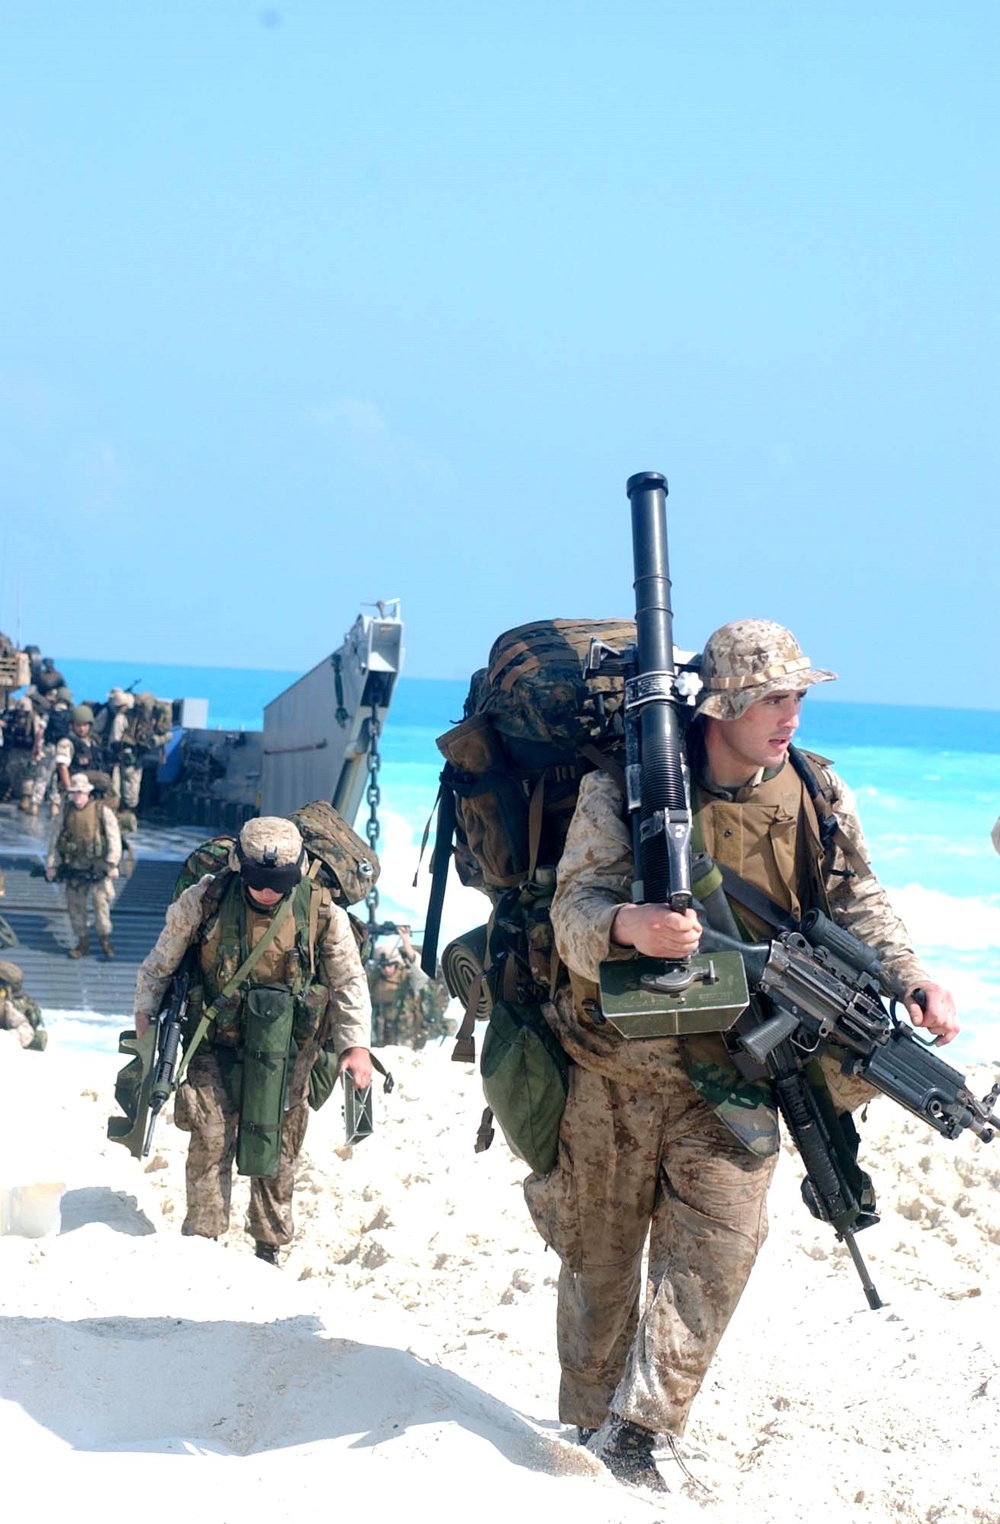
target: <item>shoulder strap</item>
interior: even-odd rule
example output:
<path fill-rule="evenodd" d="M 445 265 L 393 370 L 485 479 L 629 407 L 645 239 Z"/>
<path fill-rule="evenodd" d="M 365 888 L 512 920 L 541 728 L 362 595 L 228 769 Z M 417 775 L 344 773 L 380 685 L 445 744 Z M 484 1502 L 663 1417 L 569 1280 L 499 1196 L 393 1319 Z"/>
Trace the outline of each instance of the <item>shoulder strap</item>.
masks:
<path fill-rule="evenodd" d="M 857 850 L 843 831 L 831 803 L 828 789 L 822 783 L 812 757 L 795 746 L 789 746 L 789 759 L 805 787 L 816 814 L 820 835 L 820 842 L 824 852 L 831 854 L 835 843 L 839 845 L 849 865 L 848 870 L 837 870 L 842 876 L 866 878 L 871 876 L 871 866 Z"/>
<path fill-rule="evenodd" d="M 251 951 L 218 996 L 216 1002 L 205 1011 L 181 1061 L 176 1078 L 176 1084 L 183 1078 L 185 1071 L 216 1015 L 219 1003 L 232 995 L 245 984 L 255 965 L 270 946 L 292 908 L 293 896 L 289 895 L 278 909 L 270 925 L 261 939 Z"/>

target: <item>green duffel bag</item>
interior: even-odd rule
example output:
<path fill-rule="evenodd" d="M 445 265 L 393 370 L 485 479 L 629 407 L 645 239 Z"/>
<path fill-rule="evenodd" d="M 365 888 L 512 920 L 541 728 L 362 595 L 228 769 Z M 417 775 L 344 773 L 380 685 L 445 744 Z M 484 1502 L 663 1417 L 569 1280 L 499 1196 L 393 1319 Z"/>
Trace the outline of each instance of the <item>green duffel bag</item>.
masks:
<path fill-rule="evenodd" d="M 286 987 L 261 985 L 252 988 L 247 995 L 244 1008 L 243 1043 L 240 1061 L 239 1096 L 240 1113 L 236 1161 L 239 1174 L 269 1179 L 277 1172 L 280 1162 L 282 1125 L 296 1004 L 294 997 Z"/>
<path fill-rule="evenodd" d="M 569 1081 L 569 1060 L 538 1005 L 503 1001 L 493 1006 L 483 1043 L 480 1067 L 485 1097 L 513 1153 L 524 1160 L 538 1176 L 549 1173 L 557 1161 L 559 1128 L 565 1107 Z"/>

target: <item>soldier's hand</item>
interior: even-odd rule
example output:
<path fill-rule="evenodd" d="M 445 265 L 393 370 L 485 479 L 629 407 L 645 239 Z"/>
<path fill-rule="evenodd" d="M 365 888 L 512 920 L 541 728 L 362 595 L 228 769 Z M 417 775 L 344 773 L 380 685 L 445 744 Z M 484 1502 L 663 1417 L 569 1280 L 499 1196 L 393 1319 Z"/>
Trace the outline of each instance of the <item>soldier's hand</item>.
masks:
<path fill-rule="evenodd" d="M 925 1028 L 936 1036 L 938 1045 L 946 1045 L 958 1035 L 960 1027 L 954 1000 L 949 991 L 935 984 L 923 983 L 909 989 L 903 997 L 907 1011 L 914 1026 Z M 923 1008 L 913 997 L 918 990 L 922 992 L 924 999 Z"/>
<path fill-rule="evenodd" d="M 663 904 L 627 904 L 620 907 L 612 923 L 611 940 L 618 945 L 630 947 L 647 956 L 671 959 L 685 959 L 697 951 L 702 929 L 696 911 L 690 909 L 682 913 L 673 911 Z"/>
<path fill-rule="evenodd" d="M 342 1075 L 345 1071 L 350 1073 L 357 1089 L 365 1089 L 371 1084 L 372 1074 L 372 1067 L 370 1054 L 367 1048 L 356 1046 L 347 1049 L 341 1056 L 338 1068 L 338 1074 Z"/>
<path fill-rule="evenodd" d="M 149 1017 L 142 1013 L 135 1013 L 134 1020 L 136 1036 L 141 1038 L 147 1030 L 150 1024 Z"/>
<path fill-rule="evenodd" d="M 111 879 L 117 879 L 119 876 L 119 870 L 117 866 L 109 868 L 107 876 Z"/>
<path fill-rule="evenodd" d="M 45 877 L 47 881 L 52 882 L 56 876 L 56 868 L 47 866 L 45 869 Z"/>

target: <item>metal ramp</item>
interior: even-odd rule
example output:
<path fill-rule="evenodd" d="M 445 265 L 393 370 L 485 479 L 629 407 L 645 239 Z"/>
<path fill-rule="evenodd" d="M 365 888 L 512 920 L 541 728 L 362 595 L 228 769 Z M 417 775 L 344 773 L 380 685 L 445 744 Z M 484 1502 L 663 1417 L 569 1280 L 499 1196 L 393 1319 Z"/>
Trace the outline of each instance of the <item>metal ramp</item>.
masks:
<path fill-rule="evenodd" d="M 5 845 L 14 834 L 19 838 L 16 851 L 0 850 L 0 866 L 6 882 L 6 894 L 0 901 L 0 911 L 18 938 L 17 945 L 0 952 L 24 971 L 24 987 L 43 1009 L 126 1016 L 132 1013 L 137 969 L 159 935 L 182 858 L 139 859 L 130 878 L 123 880 L 112 911 L 115 960 L 108 962 L 100 952 L 96 937 L 91 936 L 92 954 L 74 961 L 66 956 L 74 943 L 62 888 L 36 875 L 42 854 L 25 849 L 25 828 L 6 830 L 11 817 L 0 811 L 0 841 Z"/>

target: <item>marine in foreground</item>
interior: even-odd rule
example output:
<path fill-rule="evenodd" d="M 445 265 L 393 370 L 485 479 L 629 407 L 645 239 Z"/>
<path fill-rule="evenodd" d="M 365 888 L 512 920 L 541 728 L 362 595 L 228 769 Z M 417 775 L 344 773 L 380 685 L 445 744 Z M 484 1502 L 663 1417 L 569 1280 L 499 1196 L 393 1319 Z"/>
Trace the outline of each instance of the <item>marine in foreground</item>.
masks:
<path fill-rule="evenodd" d="M 161 1009 L 173 975 L 183 965 L 189 977 L 190 1004 L 173 1120 L 192 1136 L 186 1166 L 187 1209 L 182 1232 L 215 1239 L 228 1228 L 233 1167 L 252 1177 L 247 1227 L 260 1258 L 277 1264 L 279 1249 L 293 1239 L 294 1168 L 307 1130 L 310 1078 L 325 1049 L 332 1050 L 338 1074 L 349 1073 L 359 1091 L 371 1084 L 370 999 L 356 940 L 345 911 L 304 870 L 307 859 L 301 835 L 292 821 L 264 816 L 245 823 L 221 872 L 203 875 L 170 906 L 163 931 L 138 972 L 134 1027 L 140 1041 Z"/>

